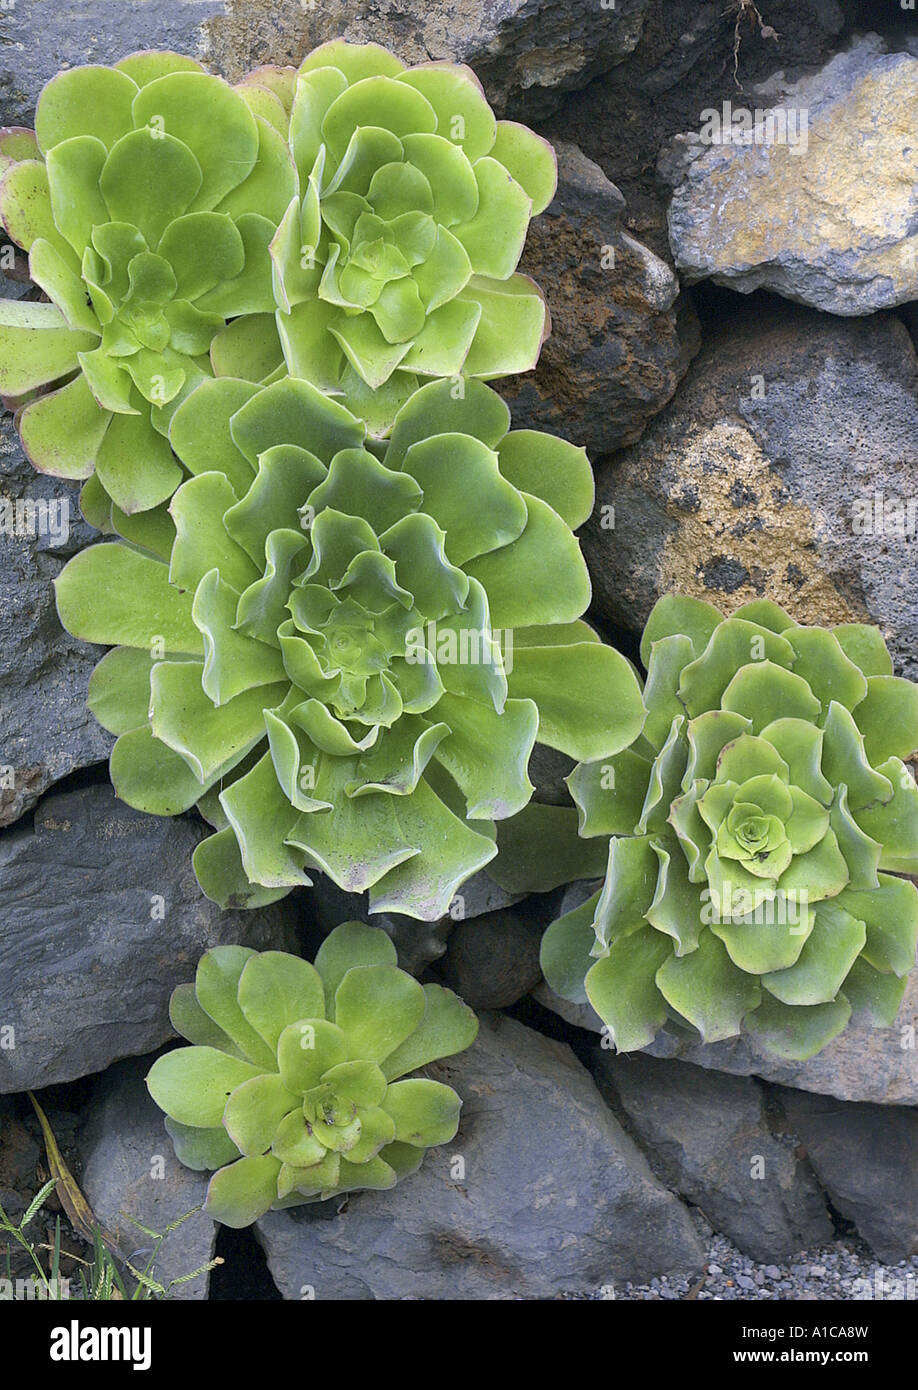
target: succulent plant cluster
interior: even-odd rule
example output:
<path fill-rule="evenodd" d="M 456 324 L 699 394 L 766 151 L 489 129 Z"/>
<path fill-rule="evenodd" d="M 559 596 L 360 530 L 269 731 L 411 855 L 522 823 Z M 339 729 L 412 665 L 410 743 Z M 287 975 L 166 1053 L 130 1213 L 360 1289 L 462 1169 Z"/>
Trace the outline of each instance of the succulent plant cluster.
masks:
<path fill-rule="evenodd" d="M 536 431 L 510 431 L 505 403 L 484 383 L 429 382 L 401 408 L 386 444 L 368 448 L 365 424 L 304 380 L 288 378 L 260 388 L 230 378 L 203 382 L 174 413 L 171 439 L 191 476 L 165 508 L 132 518 L 123 540 L 97 545 L 73 558 L 57 580 L 58 609 L 65 628 L 88 641 L 119 645 L 99 663 L 88 699 L 102 725 L 119 736 L 111 757 L 117 795 L 140 810 L 172 815 L 198 803 L 217 831 L 195 851 L 195 868 L 206 894 L 224 905 L 255 907 L 311 881 L 306 870 L 321 870 L 348 892 L 370 891 L 370 906 L 431 920 L 445 913 L 458 886 L 496 854 L 493 823 L 521 809 L 534 791 L 526 770 L 536 739 L 577 759 L 610 756 L 635 738 L 643 717 L 639 686 L 630 665 L 579 620 L 590 599 L 589 577 L 572 528 L 592 509 L 592 476 L 584 451 Z"/>
<path fill-rule="evenodd" d="M 445 62 L 408 68 L 379 45 L 335 41 L 314 51 L 299 68 L 258 67 L 233 88 L 189 58 L 166 52 L 135 53 L 113 67 L 89 66 L 65 71 L 48 82 L 38 102 L 35 130 L 0 131 L 0 219 L 9 237 L 29 254 L 29 276 L 47 299 L 0 300 L 0 394 L 16 408 L 25 449 L 37 470 L 87 480 L 85 512 L 94 523 L 158 507 L 184 480 L 171 437 L 171 420 L 184 399 L 204 378 L 230 376 L 260 383 L 289 373 L 342 398 L 378 434 L 386 433 L 398 408 L 424 378 L 459 375 L 490 378 L 534 367 L 548 329 L 548 314 L 537 286 L 516 271 L 531 216 L 553 197 L 557 171 L 551 146 L 518 123 L 496 120 L 471 70 Z"/>
<path fill-rule="evenodd" d="M 150 1093 L 162 1110 L 179 1159 L 188 1168 L 213 1171 L 204 1208 L 223 1225 L 247 1226 L 269 1211 L 364 1189 L 387 1189 L 420 1166 L 427 1148 L 450 1141 L 457 1131 L 461 1100 L 451 1087 L 432 1079 L 407 1075 L 470 1046 L 478 1032 L 476 1016 L 455 994 L 436 984 L 421 985 L 396 966 L 396 950 L 384 931 L 354 921 L 337 926 L 319 948 L 314 965 L 282 952 L 221 945 L 203 955 L 193 983 L 176 988 L 169 1009 L 174 1028 L 193 1045 L 172 1050 L 156 1060 L 146 1080 Z"/>
<path fill-rule="evenodd" d="M 292 201 L 272 246 L 279 305 L 278 326 L 290 372 L 365 403 L 370 392 L 379 392 L 372 409 L 380 419 L 418 384 L 417 378 L 457 375 L 492 378 L 535 367 L 547 326 L 546 306 L 535 284 L 516 272 L 531 215 L 545 209 L 555 193 L 556 160 L 549 144 L 518 123 L 496 120 L 472 71 L 439 61 L 408 68 L 382 47 L 334 41 L 315 50 L 298 69 L 292 94 L 290 140 L 302 194 Z"/>
<path fill-rule="evenodd" d="M 860 1010 L 880 1024 L 894 1019 L 918 943 L 918 842 L 918 790 L 905 760 L 918 745 L 918 687 L 896 677 L 880 633 L 860 624 L 805 628 L 771 602 L 750 603 L 729 618 L 696 599 L 666 597 L 652 611 L 641 648 L 647 683 L 583 621 L 592 590 L 575 532 L 593 510 L 593 476 L 583 449 L 511 423 L 507 407 L 486 381 L 535 367 L 550 322 L 542 293 L 518 268 L 530 219 L 553 199 L 557 173 L 551 146 L 521 125 L 496 119 L 470 70 L 438 61 L 410 68 L 378 45 L 331 42 L 294 68 L 258 67 L 233 88 L 176 53 L 145 53 L 56 76 L 39 99 L 35 131 L 0 131 L 0 218 L 44 297 L 0 302 L 0 385 L 36 469 L 83 482 L 83 515 L 108 538 L 73 557 L 55 582 L 60 621 L 74 636 L 109 647 L 90 680 L 89 707 L 115 738 L 110 773 L 119 798 L 154 815 L 198 809 L 213 830 L 193 855 L 202 890 L 223 908 L 260 908 L 323 873 L 346 892 L 368 892 L 370 910 L 438 920 L 464 882 L 500 854 L 508 887 L 546 890 L 607 865 L 602 890 L 547 929 L 541 953 L 546 981 L 567 1000 L 592 1003 L 621 1051 L 646 1046 L 665 1025 L 714 1041 L 746 1032 L 782 1058 L 812 1057 Z M 351 921 L 335 929 L 311 964 L 287 953 L 218 946 L 171 999 L 172 1024 L 191 1043 L 157 1059 L 147 1080 L 183 1164 L 212 1172 L 206 1208 L 220 1222 L 243 1227 L 272 1210 L 364 1188 L 389 1188 L 457 1130 L 460 1100 L 447 1085 L 409 1074 L 472 1043 L 477 1020 L 455 994 L 402 973 L 386 933 Z M 531 801 L 530 759 L 537 742 L 579 762 L 568 780 L 575 810 Z"/>
<path fill-rule="evenodd" d="M 49 82 L 38 101 L 35 132 L 8 132 L 2 147 L 6 168 L 0 183 L 0 218 L 11 239 L 28 252 L 30 277 L 49 301 L 0 300 L 0 393 L 20 404 L 18 423 L 27 453 L 38 470 L 79 480 L 94 476 L 116 507 L 129 514 L 155 506 L 171 495 L 183 477 L 168 441 L 170 420 L 181 399 L 233 355 L 226 350 L 227 323 L 233 340 L 248 318 L 275 314 L 269 244 L 296 188 L 296 174 L 284 133 L 252 109 L 244 94 L 175 53 L 139 53 L 110 68 L 91 66 L 64 71 Z"/>
<path fill-rule="evenodd" d="M 888 1025 L 896 1015 L 918 941 L 918 889 L 899 874 L 918 873 L 918 786 L 904 760 L 918 747 L 918 685 L 892 675 L 892 661 L 878 630 L 846 623 L 831 629 L 799 625 L 773 602 L 752 602 L 725 619 L 711 604 L 675 595 L 657 602 L 642 641 L 647 717 L 640 739 L 613 759 L 580 764 L 568 780 L 585 836 L 611 835 L 607 874 L 601 892 L 548 928 L 541 951 L 546 978 L 565 997 L 592 1003 L 621 1051 L 646 1046 L 666 1022 L 692 1026 L 705 1042 L 749 1032 L 764 1048 L 789 1059 L 811 1057 L 844 1028 L 854 1010 Z"/>

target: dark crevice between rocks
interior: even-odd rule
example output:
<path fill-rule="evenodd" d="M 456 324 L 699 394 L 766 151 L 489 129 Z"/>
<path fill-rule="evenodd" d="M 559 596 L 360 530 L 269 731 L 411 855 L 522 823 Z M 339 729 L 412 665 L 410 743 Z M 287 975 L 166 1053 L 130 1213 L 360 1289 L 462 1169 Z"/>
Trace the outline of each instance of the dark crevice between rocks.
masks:
<path fill-rule="evenodd" d="M 632 629 L 614 624 L 591 609 L 584 617 L 594 627 L 604 641 L 615 648 L 636 665 L 644 675 L 644 669 L 640 659 L 640 633 Z"/>
<path fill-rule="evenodd" d="M 251 1227 L 238 1230 L 220 1225 L 217 1229 L 215 1256 L 223 1261 L 210 1274 L 209 1299 L 215 1301 L 282 1301 L 282 1296 L 271 1278 L 264 1251 L 259 1244 Z"/>
<path fill-rule="evenodd" d="M 837 1238 L 863 1240 L 854 1223 L 840 1213 L 834 1205 L 831 1196 L 813 1165 L 806 1149 L 791 1123 L 781 1100 L 780 1089 L 753 1075 L 753 1080 L 762 1094 L 764 1119 L 771 1133 L 778 1139 L 791 1137 L 795 1142 L 795 1155 L 802 1168 L 809 1176 L 821 1197 Z"/>
<path fill-rule="evenodd" d="M 879 5 L 876 0 L 847 0 L 848 5 L 853 4 L 853 23 L 856 30 L 866 32 L 878 32 L 888 39 L 891 47 L 899 40 L 905 41 L 914 36 L 916 27 L 916 14 L 902 9 L 896 0 Z"/>
<path fill-rule="evenodd" d="M 585 1068 L 589 1071 L 592 1054 L 597 1042 L 597 1035 L 593 1032 L 578 1027 L 567 1022 L 554 1012 L 546 1008 L 531 996 L 527 996 L 502 1012 L 528 1027 L 555 1041 L 568 1045 Z"/>
<path fill-rule="evenodd" d="M 108 785 L 110 781 L 109 766 L 107 761 L 100 761 L 74 770 L 61 779 L 50 784 L 32 807 L 27 810 L 14 821 L 0 828 L 0 840 L 11 832 L 34 828 L 35 817 L 45 799 L 51 796 L 68 793 L 90 786 Z"/>

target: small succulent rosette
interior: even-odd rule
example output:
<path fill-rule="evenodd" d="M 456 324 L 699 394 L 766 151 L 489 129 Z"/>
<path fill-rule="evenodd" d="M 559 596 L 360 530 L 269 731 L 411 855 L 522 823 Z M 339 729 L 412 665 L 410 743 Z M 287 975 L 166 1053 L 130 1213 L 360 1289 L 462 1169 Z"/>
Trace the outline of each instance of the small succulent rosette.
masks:
<path fill-rule="evenodd" d="M 240 348 L 264 320 L 273 326 L 275 306 L 269 245 L 297 187 L 282 102 L 252 77 L 235 89 L 188 58 L 165 52 L 140 52 L 111 67 L 89 66 L 63 71 L 46 85 L 38 101 L 35 130 L 0 133 L 0 218 L 10 238 L 28 253 L 30 278 L 50 302 L 0 299 L 0 393 L 19 408 L 17 422 L 26 452 L 37 470 L 70 479 L 94 479 L 87 500 L 94 519 L 107 504 L 126 514 L 150 509 L 171 495 L 184 475 L 168 443 L 169 422 L 178 404 L 203 378 L 236 369 Z M 262 377 L 283 363 L 277 346 L 274 360 L 258 364 Z"/>
<path fill-rule="evenodd" d="M 269 1211 L 364 1189 L 388 1189 L 420 1166 L 427 1148 L 449 1142 L 457 1132 L 461 1100 L 453 1089 L 439 1081 L 407 1075 L 470 1046 L 479 1028 L 474 1013 L 453 993 L 437 984 L 422 985 L 396 966 L 396 949 L 384 931 L 352 921 L 338 926 L 321 945 L 314 965 L 283 952 L 220 946 L 203 955 L 193 984 L 181 985 L 173 993 L 169 1011 L 174 1028 L 193 1045 L 168 1052 L 155 1062 L 146 1080 L 150 1094 L 163 1111 L 179 1162 L 196 1171 L 212 1170 L 204 1209 L 218 1221 L 237 1228 L 251 1224 Z"/>
<path fill-rule="evenodd" d="M 531 216 L 548 206 L 556 187 L 556 161 L 550 145 L 521 124 L 496 120 L 471 69 L 444 61 L 409 68 L 380 46 L 333 41 L 315 50 L 299 68 L 292 104 L 289 137 L 303 195 L 292 201 L 272 245 L 281 337 L 289 370 L 330 391 L 343 391 L 349 405 L 381 429 L 422 377 L 464 375 L 489 379 L 533 368 L 549 325 L 544 301 L 533 281 L 516 272 Z"/>
<path fill-rule="evenodd" d="M 88 703 L 102 724 L 118 736 L 110 761 L 114 789 L 129 805 L 156 814 L 178 814 L 197 804 L 216 830 L 195 852 L 194 866 L 205 893 L 223 906 L 257 907 L 311 881 L 307 870 L 320 870 L 347 892 L 369 891 L 371 907 L 430 920 L 445 914 L 458 886 L 495 856 L 495 821 L 514 815 L 533 795 L 527 767 L 536 740 L 581 760 L 609 756 L 632 743 L 644 719 L 639 684 L 629 663 L 579 620 L 591 597 L 590 579 L 574 533 L 593 507 L 593 477 L 584 451 L 538 431 L 511 431 L 508 407 L 479 381 L 428 383 L 401 410 L 385 444 L 367 443 L 365 424 L 304 380 L 286 378 L 261 389 L 232 378 L 205 382 L 176 410 L 171 440 L 192 476 L 164 507 L 131 519 L 126 539 L 94 546 L 71 560 L 55 584 L 63 626 L 86 641 L 117 645 L 93 673 Z"/>
<path fill-rule="evenodd" d="M 726 619 L 710 604 L 683 597 L 665 597 L 653 609 L 644 634 L 646 724 L 635 744 L 614 758 L 580 764 L 568 780 L 585 836 L 612 835 L 603 890 L 547 929 L 541 955 L 547 982 L 564 997 L 593 1005 L 620 1051 L 645 1047 L 664 1025 L 694 1029 L 706 1043 L 748 1032 L 762 1048 L 786 1059 L 809 1059 L 844 1029 L 853 1011 L 888 1026 L 895 1018 L 915 956 L 918 936 L 918 889 L 902 875 L 918 873 L 918 788 L 905 760 L 918 745 L 918 686 L 897 676 L 879 631 L 863 624 L 845 624 L 829 629 L 799 625 L 773 602 L 751 602 Z"/>

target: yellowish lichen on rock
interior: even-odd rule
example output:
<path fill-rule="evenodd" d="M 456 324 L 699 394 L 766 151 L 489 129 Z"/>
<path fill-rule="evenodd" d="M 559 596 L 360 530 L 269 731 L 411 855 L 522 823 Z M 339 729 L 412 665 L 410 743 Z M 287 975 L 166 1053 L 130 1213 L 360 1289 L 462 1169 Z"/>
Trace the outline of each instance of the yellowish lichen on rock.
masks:
<path fill-rule="evenodd" d="M 677 466 L 683 490 L 698 500 L 690 510 L 681 502 L 671 501 L 667 508 L 680 524 L 666 538 L 660 552 L 658 593 L 679 592 L 715 603 L 728 615 L 745 603 L 766 596 L 787 609 L 801 623 L 824 625 L 869 620 L 869 614 L 853 596 L 842 592 L 826 569 L 818 548 L 820 518 L 805 503 L 791 499 L 751 433 L 743 426 L 723 422 L 698 430 L 685 441 Z M 730 588 L 711 582 L 712 567 L 715 573 L 729 572 L 733 579 Z"/>
<path fill-rule="evenodd" d="M 691 161 L 670 208 L 670 232 L 678 267 L 689 281 L 709 276 L 747 291 L 762 286 L 837 314 L 857 314 L 906 302 L 918 296 L 918 142 L 914 137 L 918 115 L 918 57 L 878 53 L 866 39 L 862 53 L 843 54 L 813 79 L 802 81 L 770 115 L 767 99 L 748 100 L 755 127 L 745 142 L 731 136 L 731 129 L 719 127 L 719 139 L 705 146 L 705 130 L 701 132 L 702 151 Z"/>

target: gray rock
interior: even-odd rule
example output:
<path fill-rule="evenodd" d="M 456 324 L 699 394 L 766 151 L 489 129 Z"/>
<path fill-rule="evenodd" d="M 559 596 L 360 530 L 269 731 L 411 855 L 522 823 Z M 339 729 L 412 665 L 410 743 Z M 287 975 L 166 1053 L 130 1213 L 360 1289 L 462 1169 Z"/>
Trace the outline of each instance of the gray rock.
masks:
<path fill-rule="evenodd" d="M 567 755 L 544 744 L 538 743 L 534 746 L 530 759 L 528 774 L 535 787 L 533 799 L 540 802 L 551 804 L 571 805 L 572 801 L 565 779 L 574 769 L 576 762 Z"/>
<path fill-rule="evenodd" d="M 443 981 L 475 1009 L 498 1009 L 512 1006 L 532 989 L 540 980 L 539 950 L 544 921 L 528 915 L 525 908 L 506 909 L 458 923 L 451 933 L 441 971 Z"/>
<path fill-rule="evenodd" d="M 559 995 L 543 980 L 532 990 L 532 997 L 544 1007 L 555 1013 L 566 1022 L 574 1026 L 590 1032 L 602 1033 L 604 1026 L 598 1015 L 588 1003 L 572 1003 Z M 584 901 L 593 894 L 586 894 Z M 572 906 L 566 910 L 574 910 Z"/>
<path fill-rule="evenodd" d="M 857 1018 L 816 1056 L 804 1062 L 782 1060 L 760 1049 L 750 1037 L 741 1036 L 718 1043 L 703 1044 L 683 1031 L 662 1031 L 645 1051 L 652 1057 L 680 1060 L 707 1069 L 743 1076 L 757 1075 L 761 1079 L 849 1101 L 871 1102 L 882 1105 L 918 1105 L 918 1049 L 914 1046 L 918 1027 L 918 971 L 910 977 L 895 1027 L 878 1029 Z M 604 1025 L 589 1004 L 573 1004 L 561 998 L 542 981 L 533 992 L 533 998 L 572 1025 L 601 1034 Z"/>
<path fill-rule="evenodd" d="M 880 1260 L 892 1264 L 918 1254 L 918 1172 L 914 1159 L 918 1137 L 918 1110 L 907 1108 L 885 1108 L 869 1104 L 843 1104 L 829 1098 L 784 1090 L 780 1095 L 787 1117 L 803 1144 L 813 1168 L 840 1214 L 852 1221 Z"/>
<path fill-rule="evenodd" d="M 52 583 L 67 558 L 94 535 L 80 517 L 77 485 L 37 474 L 25 460 L 8 413 L 0 417 L 0 712 L 0 826 L 10 824 L 31 808 L 51 783 L 84 766 L 106 759 L 113 740 L 97 723 L 86 707 L 86 687 L 92 670 L 103 650 L 77 641 L 60 628 Z"/>
<path fill-rule="evenodd" d="M 601 1088 L 609 1083 L 626 1114 L 631 1131 L 659 1176 L 684 1199 L 701 1209 L 713 1227 L 728 1237 L 741 1251 L 760 1262 L 777 1260 L 832 1239 L 833 1227 L 822 1196 L 806 1165 L 771 1133 L 766 1120 L 761 1089 L 752 1080 L 719 1074 L 676 1062 L 667 1063 L 638 1054 L 621 1056 L 596 1048 L 595 1069 Z"/>
<path fill-rule="evenodd" d="M 97 1079 L 93 1091 L 88 1122 L 78 1141 L 83 1163 L 81 1187 L 98 1222 L 115 1237 L 122 1254 L 144 1273 L 151 1255 L 156 1254 L 150 1276 L 165 1286 L 202 1268 L 213 1258 L 217 1226 L 200 1210 L 206 1194 L 208 1175 L 187 1169 L 178 1162 L 163 1123 L 163 1114 L 151 1099 L 143 1081 L 152 1059 L 142 1058 L 119 1063 Z M 209 1275 L 205 1273 L 168 1291 L 170 1299 L 199 1300 L 207 1297 Z M 132 1222 L 138 1222 L 166 1238 L 158 1245 Z M 180 1226 L 166 1235 L 167 1226 L 187 1216 Z"/>
<path fill-rule="evenodd" d="M 208 60 L 234 79 L 256 63 L 298 63 L 317 44 L 342 36 L 353 42 L 381 42 L 410 64 L 445 58 L 470 65 L 483 83 L 491 102 L 499 112 L 522 112 L 533 117 L 559 106 L 562 92 L 584 86 L 591 78 L 625 59 L 638 42 L 649 0 L 615 0 L 614 5 L 586 5 L 570 0 L 402 0 L 229 0 L 226 15 L 207 20 L 205 53 Z"/>
<path fill-rule="evenodd" d="M 0 13 L 0 33 L 4 39 L 0 61 L 0 124 L 32 126 L 36 100 L 43 85 L 60 69 L 90 63 L 111 63 L 142 48 L 170 48 L 194 56 L 199 46 L 201 24 L 211 16 L 223 13 L 222 0 L 159 0 L 155 3 L 126 4 L 123 0 L 97 0 L 81 5 L 48 4 L 46 0 L 15 0 Z"/>
<path fill-rule="evenodd" d="M 416 976 L 444 955 L 449 937 L 457 922 L 499 910 L 520 901 L 522 895 L 511 895 L 490 879 L 483 870 L 463 884 L 453 900 L 449 914 L 434 922 L 423 922 L 401 914 L 387 913 L 370 913 L 368 894 L 349 894 L 340 889 L 326 875 L 314 874 L 314 887 L 309 891 L 308 908 L 322 936 L 344 921 L 356 919 L 385 930 L 396 945 L 400 967 Z"/>
<path fill-rule="evenodd" d="M 174 985 L 192 979 L 200 954 L 219 943 L 243 944 L 258 948 L 288 949 L 294 944 L 284 900 L 260 912 L 223 912 L 201 894 L 191 867 L 191 853 L 206 829 L 192 817 L 165 819 L 143 815 L 117 802 L 110 787 L 95 786 L 47 797 L 36 812 L 35 825 L 15 828 L 0 839 L 0 1026 L 13 1029 L 14 1046 L 0 1048 L 0 1093 L 34 1089 L 100 1071 L 119 1058 L 151 1051 L 172 1036 L 167 1009 Z"/>
<path fill-rule="evenodd" d="M 597 508 L 582 534 L 599 612 L 611 622 L 640 629 L 659 595 L 674 591 L 706 599 L 728 613 L 749 600 L 767 596 L 785 606 L 798 621 L 825 625 L 850 621 L 875 622 L 884 632 L 901 675 L 918 674 L 918 618 L 913 597 L 918 587 L 914 479 L 918 458 L 918 360 L 905 326 L 891 313 L 858 320 L 835 319 L 773 300 L 742 307 L 712 330 L 674 400 L 633 447 L 601 465 L 597 472 Z"/>
<path fill-rule="evenodd" d="M 686 154 L 669 211 L 669 235 L 678 268 L 689 283 L 707 277 L 746 293 L 762 286 L 800 302 L 840 315 L 860 315 L 918 298 L 918 146 L 909 138 L 918 118 L 918 59 L 906 53 L 886 54 L 882 40 L 871 34 L 831 60 L 819 73 L 791 85 L 785 81 L 733 100 L 729 127 L 719 111 L 716 124 L 708 116 L 699 133 L 683 142 Z M 736 136 L 737 107 L 749 117 L 749 135 Z"/>
<path fill-rule="evenodd" d="M 509 893 L 488 876 L 487 869 L 482 869 L 460 886 L 451 906 L 452 920 L 455 922 L 479 917 L 513 905 L 521 901 L 525 895 Z M 535 778 L 530 768 L 530 775 Z"/>
<path fill-rule="evenodd" d="M 514 428 L 536 428 L 567 437 L 598 457 L 638 439 L 648 419 L 671 398 L 699 343 L 697 323 L 689 305 L 676 306 L 680 284 L 669 267 L 625 230 L 623 195 L 574 144 L 556 143 L 559 172 L 559 192 L 546 212 L 532 222 L 520 268 L 542 287 L 547 296 L 553 326 L 536 370 L 500 383 L 500 390 L 512 409 Z"/>
<path fill-rule="evenodd" d="M 649 12 L 638 44 L 629 58 L 583 90 L 569 95 L 562 110 L 548 119 L 541 131 L 551 139 L 573 141 L 600 166 L 626 197 L 629 231 L 670 264 L 672 255 L 665 223 L 671 191 L 657 174 L 660 154 L 672 137 L 698 121 L 700 112 L 729 100 L 735 105 L 749 101 L 743 94 L 773 74 L 777 64 L 791 76 L 817 71 L 838 51 L 844 19 L 835 0 L 769 0 L 758 8 L 780 36 L 779 41 L 764 35 L 744 18 L 735 76 L 734 53 L 737 8 L 723 0 L 656 0 Z"/>
<path fill-rule="evenodd" d="M 430 1068 L 431 1074 L 455 1086 L 464 1099 L 462 1127 L 453 1143 L 428 1154 L 420 1171 L 391 1191 L 354 1195 L 337 1215 L 308 1207 L 269 1214 L 256 1227 L 275 1281 L 286 1299 L 300 1299 L 310 1288 L 320 1300 L 550 1298 L 563 1293 L 596 1294 L 601 1287 L 660 1274 L 687 1275 L 700 1267 L 701 1249 L 686 1209 L 653 1178 L 647 1163 L 602 1102 L 590 1078 L 568 1049 L 500 1015 L 483 1017 L 478 1042 L 466 1053 Z"/>
<path fill-rule="evenodd" d="M 918 1105 L 918 1051 L 914 1046 L 918 1025 L 918 973 L 911 975 L 894 1028 L 875 1028 L 856 1017 L 842 1033 L 813 1058 L 804 1062 L 783 1061 L 760 1050 L 748 1036 L 707 1045 L 664 1031 L 646 1051 L 657 1057 L 677 1058 L 705 1067 L 740 1075 L 758 1075 L 762 1079 L 848 1101 L 872 1102 L 881 1105 Z"/>

